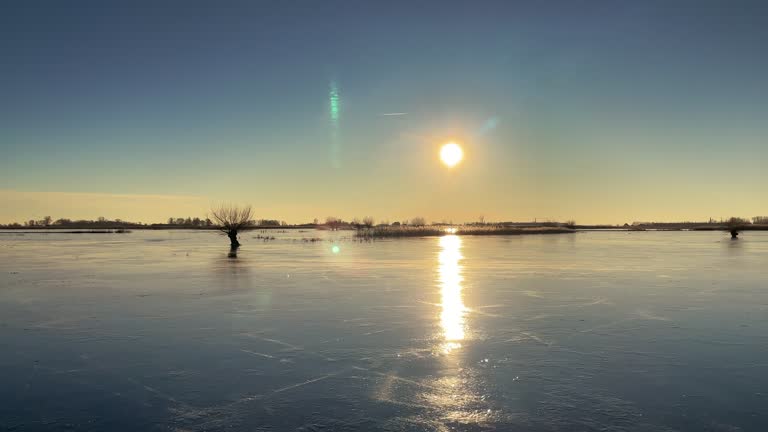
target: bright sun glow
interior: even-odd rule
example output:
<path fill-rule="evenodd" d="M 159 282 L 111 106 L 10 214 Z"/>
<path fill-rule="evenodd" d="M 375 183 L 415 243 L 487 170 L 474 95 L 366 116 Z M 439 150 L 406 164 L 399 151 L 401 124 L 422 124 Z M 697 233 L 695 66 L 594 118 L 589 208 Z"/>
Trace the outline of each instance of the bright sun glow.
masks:
<path fill-rule="evenodd" d="M 463 151 L 460 146 L 455 143 L 451 142 L 446 144 L 441 147 L 440 153 L 440 157 L 443 163 L 449 167 L 452 167 L 458 164 L 463 158 Z"/>

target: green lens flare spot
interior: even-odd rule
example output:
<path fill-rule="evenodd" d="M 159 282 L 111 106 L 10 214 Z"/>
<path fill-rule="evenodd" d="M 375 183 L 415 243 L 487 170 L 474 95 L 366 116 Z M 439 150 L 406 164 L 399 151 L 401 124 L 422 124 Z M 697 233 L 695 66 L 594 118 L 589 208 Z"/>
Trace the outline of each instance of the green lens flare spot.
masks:
<path fill-rule="evenodd" d="M 331 121 L 335 124 L 338 122 L 340 113 L 340 99 L 339 95 L 338 88 L 335 82 L 332 82 L 330 87 L 329 96 L 330 117 Z"/>

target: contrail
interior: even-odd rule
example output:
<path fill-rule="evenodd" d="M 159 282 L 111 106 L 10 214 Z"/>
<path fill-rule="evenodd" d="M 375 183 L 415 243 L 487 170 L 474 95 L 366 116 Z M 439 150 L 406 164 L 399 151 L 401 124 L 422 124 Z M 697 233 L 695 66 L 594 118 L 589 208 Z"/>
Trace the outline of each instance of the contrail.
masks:
<path fill-rule="evenodd" d="M 385 113 L 379 114 L 382 116 L 399 116 L 406 115 L 409 113 L 405 112 L 393 112 L 389 113 Z"/>

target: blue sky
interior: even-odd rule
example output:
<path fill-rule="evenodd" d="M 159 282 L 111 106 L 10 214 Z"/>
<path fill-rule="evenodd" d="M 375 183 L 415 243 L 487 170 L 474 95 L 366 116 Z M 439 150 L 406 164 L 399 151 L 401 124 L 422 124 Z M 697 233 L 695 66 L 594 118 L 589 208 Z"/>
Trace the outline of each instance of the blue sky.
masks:
<path fill-rule="evenodd" d="M 742 216 L 768 213 L 762 188 L 768 178 L 768 55 L 768 2 L 736 1 L 390 2 L 231 1 L 219 2 L 54 2 L 34 1 L 0 5 L 0 152 L 0 197 L 16 205 L 0 211 L 0 220 L 40 217 L 97 217 L 92 206 L 62 205 L 101 193 L 105 200 L 103 215 L 152 221 L 178 214 L 178 200 L 138 200 L 142 196 L 189 196 L 203 215 L 212 201 L 252 203 L 261 216 L 299 222 L 332 215 L 348 218 L 367 215 L 393 220 L 422 215 L 430 220 L 517 219 L 546 218 L 601 222 Z M 467 159 L 449 171 L 436 158 L 439 145 L 453 139 L 463 144 Z M 108 198 L 123 202 L 128 194 L 136 204 L 128 214 L 114 214 Z M 330 120 L 329 94 L 333 85 L 339 90 L 339 122 Z"/>

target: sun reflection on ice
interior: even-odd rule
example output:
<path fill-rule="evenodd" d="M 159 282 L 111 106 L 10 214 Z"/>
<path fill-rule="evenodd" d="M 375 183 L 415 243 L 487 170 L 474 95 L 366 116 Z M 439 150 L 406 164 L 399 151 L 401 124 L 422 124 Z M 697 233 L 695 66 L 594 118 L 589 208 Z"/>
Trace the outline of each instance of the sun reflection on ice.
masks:
<path fill-rule="evenodd" d="M 462 268 L 459 262 L 463 257 L 460 252 L 461 246 L 461 238 L 455 235 L 447 235 L 440 238 L 440 250 L 438 258 L 439 265 L 438 270 L 441 293 L 441 306 L 440 323 L 442 328 L 444 341 L 442 349 L 446 354 L 461 347 L 461 342 L 465 337 L 465 318 L 466 308 L 463 302 L 461 282 L 464 280 L 461 274 Z"/>

